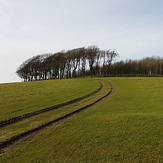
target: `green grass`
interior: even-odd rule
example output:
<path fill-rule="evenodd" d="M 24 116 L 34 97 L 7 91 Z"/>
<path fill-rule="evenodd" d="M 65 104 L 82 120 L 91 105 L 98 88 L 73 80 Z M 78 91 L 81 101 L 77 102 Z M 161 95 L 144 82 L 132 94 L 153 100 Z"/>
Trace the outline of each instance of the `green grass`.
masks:
<path fill-rule="evenodd" d="M 33 139 L 20 145 L 4 154 L 2 154 L 0 159 L 2 163 L 8 162 L 15 163 L 19 162 L 28 163 L 50 163 L 54 162 L 65 163 L 74 163 L 79 162 L 83 163 L 87 162 L 104 163 L 122 162 L 135 163 L 139 162 L 144 163 L 162 162 L 163 158 L 163 100 L 162 102 L 163 94 L 163 78 L 140 78 L 136 77 L 134 78 L 106 78 L 102 79 L 110 82 L 115 85 L 116 89 L 115 93 L 111 97 L 79 115 L 70 119 L 63 123 L 37 136 Z"/>
<path fill-rule="evenodd" d="M 101 81 L 102 85 L 103 85 L 102 89 L 89 97 L 86 98 L 78 102 L 70 104 L 70 105 L 59 108 L 58 109 L 49 111 L 24 120 L 17 123 L 12 124 L 1 128 L 0 131 L 0 142 L 7 140 L 14 136 L 22 133 L 36 128 L 40 126 L 56 119 L 64 116 L 81 108 L 91 104 L 107 94 L 110 90 L 110 85 L 105 81 Z"/>
<path fill-rule="evenodd" d="M 81 97 L 92 92 L 98 88 L 99 87 L 99 83 L 95 80 L 91 80 L 87 78 L 88 79 L 70 79 L 56 80 L 38 81 L 32 82 L 18 83 L 4 84 L 0 84 L 0 121 L 6 120 L 11 118 L 32 112 L 39 110 L 69 101 L 79 97 Z"/>

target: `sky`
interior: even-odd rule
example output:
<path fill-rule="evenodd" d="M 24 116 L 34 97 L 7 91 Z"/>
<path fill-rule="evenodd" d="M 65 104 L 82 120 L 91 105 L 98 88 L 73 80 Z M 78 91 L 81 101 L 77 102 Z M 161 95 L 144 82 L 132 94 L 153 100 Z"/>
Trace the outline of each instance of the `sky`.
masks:
<path fill-rule="evenodd" d="M 39 54 L 54 53 L 63 50 L 69 50 L 74 48 L 85 47 L 96 45 L 101 49 L 105 50 L 114 49 L 120 54 L 118 60 L 135 59 L 141 59 L 146 57 L 157 56 L 163 57 L 163 0 L 0 0 L 0 83 L 20 82 L 22 80 L 15 73 L 17 69 L 23 62 L 32 57 Z"/>

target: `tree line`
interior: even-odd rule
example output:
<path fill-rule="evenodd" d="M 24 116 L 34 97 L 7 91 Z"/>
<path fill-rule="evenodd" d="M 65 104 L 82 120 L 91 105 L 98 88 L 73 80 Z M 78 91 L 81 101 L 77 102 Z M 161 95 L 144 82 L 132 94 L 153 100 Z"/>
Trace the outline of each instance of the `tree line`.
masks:
<path fill-rule="evenodd" d="M 38 55 L 31 58 L 22 63 L 16 71 L 17 75 L 25 81 L 41 80 L 52 79 L 58 79 L 75 77 L 96 76 L 106 76 L 110 74 L 108 72 L 109 68 L 119 54 L 114 50 L 102 50 L 97 46 L 93 45 L 86 48 L 84 47 L 74 49 L 66 51 L 62 51 L 52 54 L 48 54 Z"/>
<path fill-rule="evenodd" d="M 110 66 L 109 71 L 109 75 L 117 76 L 126 75 L 126 74 L 131 75 L 163 75 L 163 56 L 162 58 L 158 56 L 154 56 L 152 57 L 148 57 L 138 60 L 133 60 L 129 59 L 125 61 L 120 61 L 115 63 Z"/>
<path fill-rule="evenodd" d="M 48 54 L 38 55 L 31 58 L 22 63 L 19 67 L 16 72 L 20 78 L 21 78 L 25 81 L 41 80 L 52 79 L 58 79 L 75 77 L 96 76 L 119 76 L 129 74 L 133 75 L 134 74 L 144 74 L 153 75 L 151 74 L 163 75 L 163 58 L 157 56 L 144 58 L 139 60 L 132 60 L 120 61 L 116 62 L 116 59 L 119 55 L 116 50 L 102 50 L 96 46 L 90 46 L 86 48 L 82 47 L 66 51 L 62 51 L 52 54 Z"/>

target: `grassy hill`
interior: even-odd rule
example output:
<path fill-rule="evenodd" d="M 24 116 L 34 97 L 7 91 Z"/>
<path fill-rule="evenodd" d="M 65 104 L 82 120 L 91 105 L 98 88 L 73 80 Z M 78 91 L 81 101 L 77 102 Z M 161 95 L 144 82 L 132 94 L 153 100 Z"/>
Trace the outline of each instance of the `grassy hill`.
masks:
<path fill-rule="evenodd" d="M 67 102 L 76 98 L 78 98 L 88 94 L 95 90 L 99 87 L 99 83 L 97 81 L 88 79 L 82 80 L 84 79 L 64 79 L 62 80 L 50 80 L 42 81 L 28 82 L 18 83 L 4 84 L 0 84 L 0 119 L 1 121 L 25 114 L 40 110 L 45 108 L 48 107 L 62 103 Z"/>
<path fill-rule="evenodd" d="M 35 162 L 39 163 L 44 162 L 48 163 L 55 162 L 98 162 L 104 163 L 105 162 L 149 162 L 162 162 L 163 158 L 163 102 L 163 78 L 159 77 L 154 78 L 142 77 L 136 77 L 134 78 L 101 78 L 102 81 L 110 82 L 115 86 L 115 90 L 114 94 L 105 100 L 91 107 L 91 109 L 87 110 L 81 114 L 73 117 L 59 125 L 49 129 L 30 140 L 3 154 L 1 154 L 0 159 L 2 163 L 9 162 L 17 163 L 18 162 L 23 162 L 28 163 Z M 74 79 L 69 79 L 70 83 L 76 80 Z M 85 78 L 82 82 L 85 80 L 89 83 Z M 88 79 L 90 80 L 94 81 L 94 79 Z"/>

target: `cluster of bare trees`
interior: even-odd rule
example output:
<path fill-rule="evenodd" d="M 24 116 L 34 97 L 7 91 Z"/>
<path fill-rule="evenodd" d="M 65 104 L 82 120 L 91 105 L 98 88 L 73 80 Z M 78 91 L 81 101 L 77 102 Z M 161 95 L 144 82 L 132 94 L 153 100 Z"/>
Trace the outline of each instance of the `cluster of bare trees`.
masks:
<path fill-rule="evenodd" d="M 31 58 L 27 60 L 20 65 L 16 72 L 24 81 L 42 80 L 49 79 L 55 79 L 59 78 L 60 79 L 64 78 L 92 76 L 116 76 L 129 74 L 134 75 L 134 74 L 163 75 L 163 56 L 162 58 L 158 56 L 149 57 L 139 60 L 131 60 L 121 61 L 115 62 L 115 59 L 120 55 L 114 50 L 102 50 L 95 46 L 90 46 L 86 48 L 83 47 L 66 51 L 63 51 L 52 54 L 48 54 L 38 55 Z"/>
<path fill-rule="evenodd" d="M 38 55 L 31 58 L 24 62 L 20 66 L 17 70 L 16 72 L 20 78 L 21 77 L 24 81 L 43 80 L 47 79 L 66 78 L 74 77 L 95 76 L 105 76 L 109 75 L 109 71 L 112 64 L 118 55 L 118 53 L 114 50 L 102 50 L 100 49 L 96 46 L 90 46 L 86 48 L 84 47 L 66 51 L 67 52 L 63 51 L 53 54 L 48 54 Z"/>
<path fill-rule="evenodd" d="M 162 58 L 158 56 L 152 56 L 154 57 L 149 57 L 139 60 L 132 60 L 120 61 L 113 64 L 109 67 L 109 75 L 118 76 L 118 75 L 133 74 L 138 74 L 145 75 L 143 74 L 152 75 L 163 75 L 163 56 Z"/>

